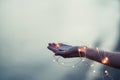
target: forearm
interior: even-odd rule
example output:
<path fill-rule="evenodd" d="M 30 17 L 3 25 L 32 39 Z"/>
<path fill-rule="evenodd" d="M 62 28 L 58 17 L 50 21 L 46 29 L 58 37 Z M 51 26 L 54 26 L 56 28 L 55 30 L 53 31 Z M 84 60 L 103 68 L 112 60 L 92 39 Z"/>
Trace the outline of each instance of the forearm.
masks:
<path fill-rule="evenodd" d="M 86 54 L 86 58 L 96 61 L 101 63 L 115 68 L 119 68 L 120 70 L 120 52 L 109 52 L 96 49 L 88 48 L 87 47 Z"/>

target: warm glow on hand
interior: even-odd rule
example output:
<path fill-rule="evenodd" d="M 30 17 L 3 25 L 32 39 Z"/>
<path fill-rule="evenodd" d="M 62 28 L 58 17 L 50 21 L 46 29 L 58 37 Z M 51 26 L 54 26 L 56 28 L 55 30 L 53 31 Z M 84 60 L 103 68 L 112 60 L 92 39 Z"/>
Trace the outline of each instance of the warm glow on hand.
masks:
<path fill-rule="evenodd" d="M 59 48 L 60 46 L 59 42 L 58 44 L 57 42 L 56 47 Z"/>
<path fill-rule="evenodd" d="M 109 60 L 109 59 L 110 58 L 106 57 L 102 59 L 102 63 L 105 64 L 107 64 Z"/>
<path fill-rule="evenodd" d="M 84 53 L 86 52 L 86 47 L 82 47 L 84 48 L 78 48 L 78 52 L 81 53 L 81 52 Z"/>

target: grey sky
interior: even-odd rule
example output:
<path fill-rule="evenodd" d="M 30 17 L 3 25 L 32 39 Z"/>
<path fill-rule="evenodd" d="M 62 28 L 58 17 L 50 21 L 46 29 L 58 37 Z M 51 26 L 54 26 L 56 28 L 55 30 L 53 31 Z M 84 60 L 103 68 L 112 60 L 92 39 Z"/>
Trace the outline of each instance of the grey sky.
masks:
<path fill-rule="evenodd" d="M 103 42 L 102 47 L 105 49 L 112 50 L 112 48 L 115 44 L 115 41 L 117 37 L 117 29 L 119 16 L 118 7 L 118 0 L 64 0 L 12 0 L 3 0 L 1 1 L 0 2 L 0 52 L 1 57 L 0 64 L 4 67 L 8 69 L 9 70 L 5 70 L 4 75 L 7 75 L 8 78 L 15 75 L 16 73 L 18 74 L 22 74 L 23 73 L 27 75 L 32 75 L 34 76 L 30 79 L 36 80 L 40 80 L 40 78 L 43 80 L 47 80 L 50 78 L 52 80 L 60 77 L 67 73 L 67 69 L 66 71 L 63 67 L 61 67 L 56 64 L 52 63 L 52 58 L 53 60 L 52 54 L 51 52 L 47 50 L 47 43 L 52 42 L 62 42 L 69 43 L 75 45 L 79 45 L 81 40 L 82 41 L 93 45 L 95 40 L 100 37 L 103 38 Z M 41 76 L 41 69 L 43 69 L 38 66 L 46 68 L 45 69 L 47 70 L 43 70 L 42 78 Z M 32 71 L 37 65 L 39 71 Z M 57 70 L 59 75 L 54 78 L 50 77 L 54 76 L 57 72 L 56 73 Z M 24 69 L 27 69 L 27 72 L 24 73 Z M 3 76 L 3 77 L 4 80 L 9 80 Z M 108 41 L 108 40 L 112 38 L 112 40 Z M 11 72 L 15 72 L 12 75 Z M 31 71 L 32 72 L 30 74 L 29 71 Z M 52 74 L 48 73 L 52 72 Z M 23 69 L 21 68 L 26 67 Z M 19 70 L 14 70 L 17 69 Z"/>

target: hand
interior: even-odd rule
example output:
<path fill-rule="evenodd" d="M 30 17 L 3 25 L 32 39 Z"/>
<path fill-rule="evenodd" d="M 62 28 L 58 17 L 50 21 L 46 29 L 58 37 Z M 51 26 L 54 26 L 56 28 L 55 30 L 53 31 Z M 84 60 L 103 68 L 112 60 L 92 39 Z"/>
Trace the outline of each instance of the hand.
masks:
<path fill-rule="evenodd" d="M 67 45 L 65 44 L 59 43 L 57 44 L 53 43 L 49 43 L 48 45 L 48 49 L 54 52 L 56 56 L 61 56 L 65 58 L 79 57 L 80 57 L 80 55 L 78 51 L 79 48 L 83 48 L 84 47 L 76 46 L 71 46 L 71 48 L 67 50 L 62 51 L 60 50 L 59 49 L 60 46 Z M 70 46 L 69 44 L 68 46 Z M 82 53 L 81 52 L 81 54 L 82 54 Z M 82 57 L 83 57 L 83 56 L 82 55 Z"/>

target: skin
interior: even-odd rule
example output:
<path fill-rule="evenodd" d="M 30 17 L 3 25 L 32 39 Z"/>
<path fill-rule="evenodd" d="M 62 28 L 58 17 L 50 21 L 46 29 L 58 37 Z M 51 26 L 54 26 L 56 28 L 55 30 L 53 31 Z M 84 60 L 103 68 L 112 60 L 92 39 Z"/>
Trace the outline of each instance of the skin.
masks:
<path fill-rule="evenodd" d="M 82 56 L 79 55 L 78 48 L 82 48 L 81 49 L 85 46 L 71 46 L 72 47 L 70 49 L 61 51 L 61 50 L 58 49 L 58 47 L 56 47 L 56 43 L 49 43 L 48 45 L 48 49 L 52 51 L 54 53 L 55 53 L 56 56 L 61 56 L 65 58 L 81 57 L 83 57 L 87 58 L 91 60 L 93 60 L 105 65 L 110 66 L 114 68 L 116 68 L 120 69 L 120 60 L 119 62 L 120 58 L 120 52 L 109 52 L 100 50 L 87 47 L 86 48 L 86 53 L 82 54 L 84 53 L 80 53 Z M 106 56 L 108 59 L 109 60 L 105 63 L 101 62 L 103 61 Z M 67 44 L 58 43 L 61 45 L 59 46 L 62 46 Z M 69 46 L 71 45 L 67 45 L 68 46 Z"/>

